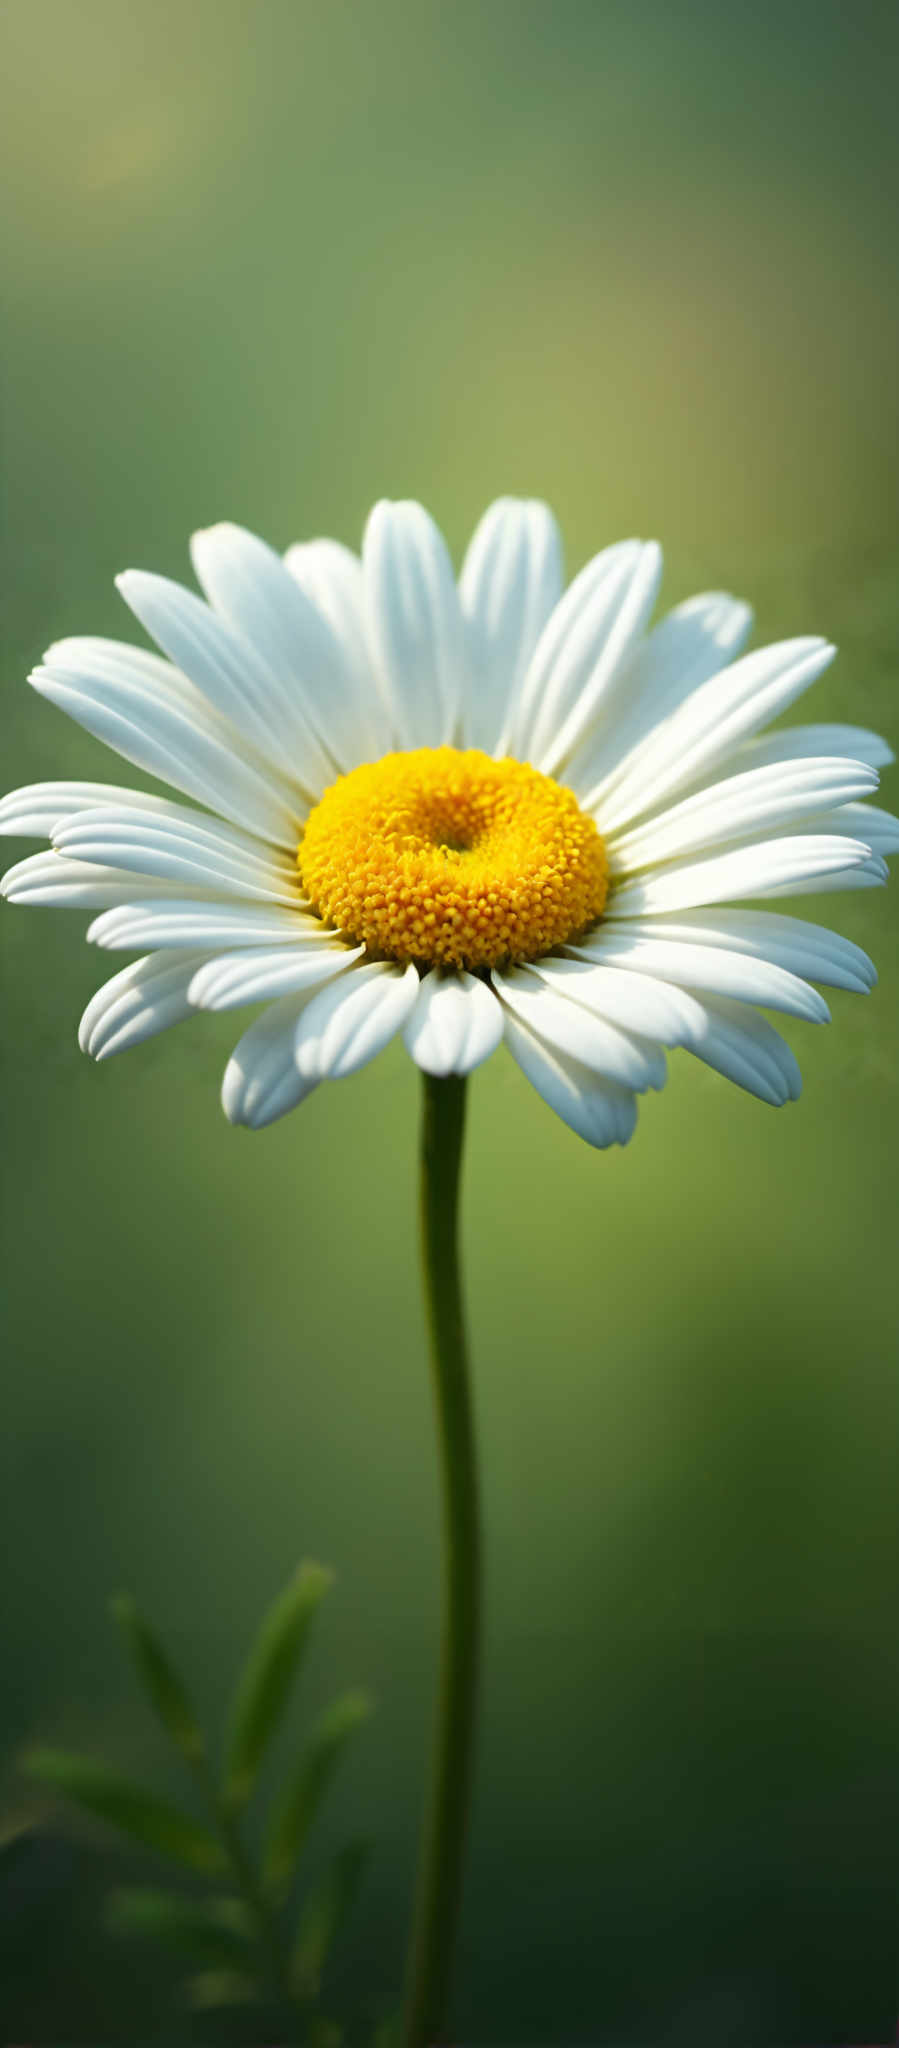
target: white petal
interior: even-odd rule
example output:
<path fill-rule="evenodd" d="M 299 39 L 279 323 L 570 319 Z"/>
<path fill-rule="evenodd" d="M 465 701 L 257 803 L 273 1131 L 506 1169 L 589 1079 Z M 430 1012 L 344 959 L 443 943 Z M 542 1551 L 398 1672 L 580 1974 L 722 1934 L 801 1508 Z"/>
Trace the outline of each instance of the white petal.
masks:
<path fill-rule="evenodd" d="M 130 949 L 141 946 L 165 947 L 198 947 L 219 952 L 224 946 L 305 945 L 333 939 L 336 934 L 313 917 L 297 911 L 248 902 L 206 900 L 201 897 L 184 898 L 180 891 L 167 898 L 153 883 L 148 885 L 152 892 L 148 899 L 135 902 L 128 897 L 134 890 L 134 877 L 124 875 L 115 908 L 106 911 L 90 925 L 87 936 L 91 942 L 110 949 Z"/>
<path fill-rule="evenodd" d="M 631 541 L 605 550 L 579 574 L 551 616 L 529 665 L 514 726 L 514 748 L 548 774 L 554 774 L 592 726 L 655 602 L 661 571 L 661 552 L 656 544 Z"/>
<path fill-rule="evenodd" d="M 0 894 L 12 902 L 27 903 L 33 906 L 104 909 L 110 906 L 140 900 L 145 896 L 164 897 L 168 887 L 154 878 L 140 878 L 120 868 L 93 866 L 85 862 L 68 860 L 52 850 L 32 855 L 9 869 L 0 881 Z M 221 892 L 208 891 L 211 899 Z M 178 885 L 167 885 L 175 894 Z"/>
<path fill-rule="evenodd" d="M 121 970 L 98 990 L 87 1005 L 79 1027 L 79 1043 L 83 1051 L 98 1061 L 125 1051 L 194 1014 L 186 992 L 192 978 L 207 956 L 201 952 L 188 952 L 174 957 L 165 953 L 153 953 Z"/>
<path fill-rule="evenodd" d="M 99 636 L 69 636 L 51 644 L 43 658 L 45 665 L 64 669 L 77 679 L 139 684 L 151 695 L 177 705 L 195 715 L 201 726 L 206 719 L 218 730 L 221 723 L 190 679 L 159 654 L 127 643 Z"/>
<path fill-rule="evenodd" d="M 504 1040 L 522 1071 L 549 1107 L 578 1135 L 597 1148 L 627 1143 L 636 1125 L 637 1107 L 634 1094 L 545 1043 L 508 1009 L 504 1017 Z"/>
<path fill-rule="evenodd" d="M 770 1024 L 751 1007 L 719 998 L 708 997 L 703 1000 L 707 1021 L 705 1031 L 689 1048 L 696 1057 L 750 1093 L 773 1106 L 781 1106 L 801 1094 L 801 1077 L 792 1051 Z"/>
<path fill-rule="evenodd" d="M 113 828 L 179 833 L 242 861 L 286 873 L 295 872 L 295 856 L 286 857 L 281 849 L 211 813 L 169 798 L 149 797 L 143 802 L 139 794 L 125 790 L 120 802 L 108 791 L 101 801 L 79 806 L 61 819 L 56 830 L 59 834 L 104 821 Z"/>
<path fill-rule="evenodd" d="M 285 566 L 309 599 L 327 618 L 333 630 L 352 653 L 354 660 L 366 661 L 363 573 L 360 557 L 342 543 L 326 536 L 291 545 L 284 554 Z"/>
<path fill-rule="evenodd" d="M 222 1105 L 230 1122 L 256 1129 L 263 1128 L 290 1111 L 309 1095 L 318 1083 L 299 1074 L 294 1057 L 294 1044 L 298 1020 L 310 998 L 308 993 L 286 996 L 269 1006 L 239 1041 L 226 1067 L 222 1090 Z"/>
<path fill-rule="evenodd" d="M 793 896 L 865 890 L 882 886 L 888 879 L 888 870 L 881 856 L 871 855 L 856 867 L 827 875 L 824 879 L 813 873 L 798 880 L 787 889 L 779 886 L 766 886 L 756 892 L 761 899 L 786 894 Z"/>
<path fill-rule="evenodd" d="M 85 782 L 41 782 L 12 791 L 0 800 L 0 834 L 49 838 L 57 824 L 81 811 L 108 805 L 126 805 L 151 813 L 165 806 L 167 800 L 123 787 Z"/>
<path fill-rule="evenodd" d="M 99 683 L 114 691 L 117 687 L 137 689 L 155 705 L 164 704 L 187 719 L 199 733 L 209 735 L 259 774 L 264 786 L 277 794 L 280 803 L 303 819 L 310 808 L 289 768 L 283 774 L 240 733 L 230 718 L 221 713 L 185 673 L 159 654 L 125 643 L 96 636 L 75 636 L 53 643 L 43 657 L 43 666 L 52 671 L 58 670 L 77 687 L 84 683 L 92 690 Z"/>
<path fill-rule="evenodd" d="M 191 549 L 196 575 L 213 605 L 283 679 L 302 722 L 302 730 L 315 733 L 327 757 L 346 770 L 360 760 L 359 702 L 357 680 L 325 615 L 308 597 L 278 555 L 260 539 L 227 521 L 192 536 Z M 325 767 L 323 783 L 334 779 Z"/>
<path fill-rule="evenodd" d="M 343 973 L 365 951 L 361 946 L 351 950 L 333 942 L 329 945 L 292 946 L 278 949 L 252 948 L 245 951 L 234 951 L 208 959 L 190 983 L 189 1000 L 195 1007 L 208 1010 L 226 1010 L 276 998 L 331 981 Z"/>
<path fill-rule="evenodd" d="M 272 668 L 258 649 L 193 593 L 166 577 L 131 569 L 116 578 L 118 588 L 135 616 L 220 715 L 224 716 L 280 772 L 297 781 L 313 802 L 333 777 L 333 763 L 319 745 L 301 711 L 283 668 Z"/>
<path fill-rule="evenodd" d="M 468 693 L 468 664 L 463 622 L 450 559 L 442 535 L 423 507 L 411 501 L 378 503 L 369 517 L 362 547 L 368 634 L 391 715 L 396 744 L 404 749 L 452 742 Z"/>
<path fill-rule="evenodd" d="M 868 729 L 842 724 L 808 724 L 781 730 L 744 742 L 728 757 L 727 768 L 765 766 L 777 762 L 815 756 L 847 757 L 862 761 L 877 769 L 888 765 L 896 758 L 887 741 Z"/>
<path fill-rule="evenodd" d="M 626 961 L 620 967 L 617 955 L 609 948 L 608 961 L 586 947 L 567 949 L 565 957 L 549 956 L 535 964 L 533 971 L 564 996 L 626 1030 L 672 1046 L 686 1044 L 696 1021 L 694 1003 L 680 988 L 664 986 L 664 980 L 627 971 Z"/>
<path fill-rule="evenodd" d="M 654 731 L 700 686 L 738 657 L 752 626 L 751 607 L 725 593 L 712 592 L 693 597 L 667 614 L 648 636 L 638 641 L 627 660 L 610 717 L 603 716 L 567 765 L 565 779 L 589 809 L 614 785 L 617 774 L 632 749 Z"/>
<path fill-rule="evenodd" d="M 868 863 L 868 849 L 856 840 L 834 836 L 820 837 L 797 835 L 738 847 L 727 852 L 652 870 L 615 889 L 607 904 L 605 914 L 608 919 L 658 914 L 727 900 L 793 893 L 806 882 L 815 881 L 818 887 L 832 887 L 835 875 Z"/>
<path fill-rule="evenodd" d="M 634 748 L 623 764 L 613 789 L 602 796 L 604 831 L 613 832 L 633 821 L 714 769 L 738 743 L 759 732 L 816 680 L 833 658 L 835 650 L 820 638 L 806 637 L 776 644 L 745 656 L 695 689 L 680 707 Z"/>
<path fill-rule="evenodd" d="M 375 962 L 355 967 L 347 978 L 315 995 L 300 1019 L 295 1040 L 295 1056 L 300 1072 L 310 1079 L 343 1078 L 358 1070 L 376 1055 L 401 1028 L 415 1001 L 420 979 L 413 964 L 403 970 L 391 963 Z"/>
<path fill-rule="evenodd" d="M 122 662 L 116 672 L 97 663 L 92 674 L 90 660 L 63 665 L 55 658 L 29 678 L 35 689 L 125 758 L 256 835 L 295 850 L 305 813 L 304 804 L 273 773 L 238 757 L 227 723 L 206 706 L 196 692 L 196 705 L 144 680 L 138 668 Z"/>
<path fill-rule="evenodd" d="M 571 950 L 578 958 L 594 961 L 610 968 L 627 970 L 624 979 L 638 981 L 644 974 L 686 989 L 703 991 L 772 1008 L 817 1022 L 828 1022 L 829 1011 L 822 997 L 806 981 L 767 960 L 729 949 L 723 941 L 721 945 L 691 943 L 686 938 L 645 936 L 637 926 L 620 936 L 614 928 L 602 927 L 593 940 Z"/>
<path fill-rule="evenodd" d="M 262 843 L 245 840 L 214 821 L 173 807 L 170 815 L 149 815 L 123 807 L 83 812 L 55 829 L 54 845 L 66 856 L 183 884 L 185 888 L 213 888 L 230 895 L 291 905 L 303 902 L 296 865 L 274 860 Z"/>
<path fill-rule="evenodd" d="M 471 657 L 471 696 L 465 720 L 464 744 L 501 753 L 507 716 L 541 632 L 563 591 L 562 549 L 558 528 L 549 508 L 539 501 L 502 498 L 492 504 L 477 526 L 465 557 L 459 584 L 461 607 L 467 624 Z"/>
<path fill-rule="evenodd" d="M 493 992 L 482 980 L 463 971 L 450 974 L 428 973 L 423 977 L 412 1009 L 404 1027 L 404 1043 L 415 1061 L 425 1072 L 438 1076 L 469 1073 L 493 1052 L 503 1036 L 502 1007 Z"/>
<path fill-rule="evenodd" d="M 606 931 L 612 944 L 620 940 L 677 942 L 740 953 L 778 965 L 792 975 L 857 992 L 866 991 L 876 983 L 876 969 L 866 954 L 855 944 L 823 927 L 768 910 L 691 910 L 671 918 L 641 919 L 629 924 L 624 921 L 597 934 L 597 944 L 604 948 Z"/>
<path fill-rule="evenodd" d="M 892 814 L 867 802 L 848 802 L 840 808 L 816 813 L 813 819 L 799 828 L 804 832 L 815 831 L 826 833 L 836 830 L 845 830 L 867 845 L 873 853 L 883 856 L 899 851 L 899 820 Z"/>
<path fill-rule="evenodd" d="M 772 832 L 791 828 L 794 821 L 869 794 L 878 785 L 877 771 L 859 762 L 825 757 L 808 761 L 789 761 L 735 775 L 694 794 L 640 826 L 613 839 L 615 864 L 631 875 L 635 870 L 758 833 L 762 829 Z M 854 832 L 857 826 L 848 819 L 841 826 L 834 811 L 834 822 L 820 829 Z"/>
<path fill-rule="evenodd" d="M 376 758 L 392 745 L 389 713 L 368 647 L 366 635 L 363 572 L 360 558 L 339 542 L 325 538 L 319 538 L 292 546 L 285 555 L 285 565 L 307 596 L 327 620 L 342 649 L 353 688 L 354 729 L 358 734 L 357 760 Z"/>
<path fill-rule="evenodd" d="M 665 1063 L 662 1049 L 590 1012 L 577 1002 L 568 999 L 529 968 L 515 968 L 502 972 L 493 969 L 492 981 L 505 1006 L 546 1043 L 564 1055 L 630 1089 L 640 1090 L 664 1085 Z"/>

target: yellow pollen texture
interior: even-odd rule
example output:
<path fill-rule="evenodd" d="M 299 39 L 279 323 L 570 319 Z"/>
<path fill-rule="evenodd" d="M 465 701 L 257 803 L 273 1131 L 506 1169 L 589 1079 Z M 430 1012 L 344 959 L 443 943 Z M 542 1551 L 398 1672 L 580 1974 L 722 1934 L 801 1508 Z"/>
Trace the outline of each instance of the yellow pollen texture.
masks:
<path fill-rule="evenodd" d="M 603 839 L 572 793 L 527 764 L 446 746 L 388 755 L 350 771 L 327 790 L 308 819 L 297 856 L 303 889 L 317 915 L 377 957 L 478 969 L 534 958 L 583 933 L 603 910 L 608 888 L 608 863 Z"/>

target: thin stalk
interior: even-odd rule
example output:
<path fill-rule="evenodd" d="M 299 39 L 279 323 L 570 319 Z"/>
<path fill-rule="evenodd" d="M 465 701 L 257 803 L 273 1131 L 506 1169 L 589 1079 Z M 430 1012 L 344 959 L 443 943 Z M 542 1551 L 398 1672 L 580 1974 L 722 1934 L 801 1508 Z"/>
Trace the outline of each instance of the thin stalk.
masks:
<path fill-rule="evenodd" d="M 205 1757 L 198 1757 L 193 1763 L 195 1775 L 207 1805 L 210 1817 L 224 1848 L 235 1884 L 255 1925 L 259 1949 L 276 2003 L 283 2009 L 283 2016 L 296 2018 L 298 2010 L 290 1980 L 290 1965 L 276 1911 L 268 1899 L 263 1881 L 246 1847 L 239 1821 L 228 1809 L 218 1791 Z"/>
<path fill-rule="evenodd" d="M 479 1648 L 480 1550 L 477 1472 L 459 1260 L 458 1229 L 459 1185 L 465 1117 L 465 1079 L 424 1077 L 421 1147 L 421 1246 L 442 1479 L 445 1569 L 445 1611 L 430 1800 L 423 1833 L 407 1979 L 402 2048 L 429 2048 L 444 2037 L 462 1884 L 462 1863 L 470 1799 Z"/>
<path fill-rule="evenodd" d="M 260 1945 L 276 2000 L 288 2013 L 295 2017 L 297 2009 L 290 1982 L 289 1963 L 283 1944 L 277 1918 L 266 1897 L 264 1887 L 247 1852 L 239 1826 L 235 1819 L 223 1811 L 220 1802 L 218 1810 L 221 1834 L 237 1883 L 247 1906 L 256 1923 Z"/>

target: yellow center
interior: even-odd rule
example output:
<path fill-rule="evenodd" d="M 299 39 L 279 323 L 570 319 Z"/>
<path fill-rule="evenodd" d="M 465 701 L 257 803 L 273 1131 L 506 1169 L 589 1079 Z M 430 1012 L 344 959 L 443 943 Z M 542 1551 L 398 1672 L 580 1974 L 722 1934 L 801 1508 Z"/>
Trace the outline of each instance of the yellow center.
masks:
<path fill-rule="evenodd" d="M 297 856 L 304 892 L 319 917 L 380 958 L 479 969 L 536 957 L 584 932 L 601 913 L 608 890 L 608 863 L 603 839 L 570 791 L 533 768 L 512 759 L 496 761 L 480 751 L 446 747 L 391 754 L 352 770 L 327 790 L 308 819 Z"/>

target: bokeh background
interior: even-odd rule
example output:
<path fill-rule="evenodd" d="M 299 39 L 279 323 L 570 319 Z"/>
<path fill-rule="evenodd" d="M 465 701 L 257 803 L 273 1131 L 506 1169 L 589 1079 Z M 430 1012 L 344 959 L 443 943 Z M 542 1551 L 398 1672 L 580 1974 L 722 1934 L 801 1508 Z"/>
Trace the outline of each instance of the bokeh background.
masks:
<path fill-rule="evenodd" d="M 485 502 L 504 490 L 545 495 L 561 515 L 573 568 L 608 539 L 656 532 L 667 546 L 669 600 L 718 584 L 753 598 L 762 637 L 819 629 L 842 647 L 811 713 L 898 730 L 896 17 L 878 4 L 595 5 L 592 0 L 192 0 L 10 0 L 2 127 L 6 262 L 4 786 L 46 776 L 118 777 L 112 758 L 23 687 L 47 641 L 79 630 L 133 635 L 111 577 L 129 563 L 187 578 L 188 530 L 230 516 L 281 544 L 320 531 L 354 542 L 377 495 L 420 495 L 459 551 Z M 554 1119 L 502 1057 L 473 1082 L 465 1223 L 490 1562 L 483 1728 L 458 1979 L 456 2038 L 473 2044 L 584 2043 L 751 2048 L 894 2038 L 899 1914 L 899 1378 L 896 1351 L 896 917 L 880 892 L 796 906 L 850 933 L 877 956 L 882 986 L 869 1000 L 836 995 L 832 1030 L 789 1026 L 807 1080 L 803 1103 L 775 1115 L 679 1055 L 626 1154 L 594 1155 Z M 16 1762 L 29 1739 L 86 1748 L 174 1785 L 105 1615 L 107 1594 L 129 1586 L 168 1634 L 214 1717 L 254 1620 L 301 1554 L 326 1557 L 340 1575 L 296 1709 L 295 1728 L 341 1685 L 368 1683 L 380 1706 L 319 1832 L 319 1849 L 360 1827 L 377 1849 L 330 1991 L 361 2027 L 396 1996 L 425 1766 L 438 1625 L 438 1530 L 434 1453 L 414 1250 L 416 1074 L 399 1048 L 262 1136 L 230 1131 L 217 1104 L 220 1070 L 243 1021 L 206 1018 L 98 1070 L 77 1053 L 75 1023 L 104 970 L 75 915 L 6 911 L 2 934 L 8 1332 L 0 1464 L 4 1525 L 2 1743 L 8 1820 L 35 1814 Z M 10 1879 L 0 1921 L 3 2041 L 224 2040 L 212 2022 L 177 2018 L 169 1974 L 98 1932 L 103 1888 L 136 1869 L 107 1836 L 50 1814 Z"/>

